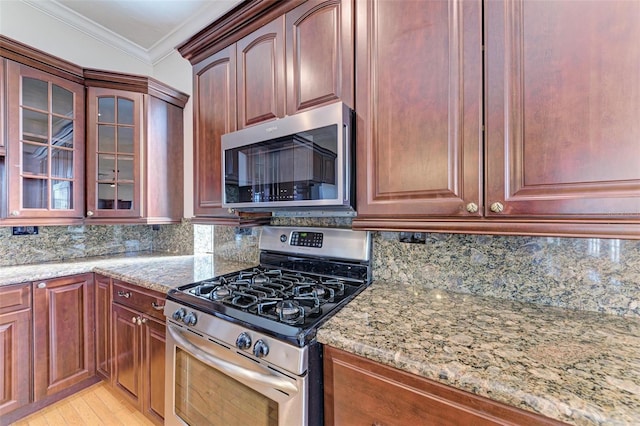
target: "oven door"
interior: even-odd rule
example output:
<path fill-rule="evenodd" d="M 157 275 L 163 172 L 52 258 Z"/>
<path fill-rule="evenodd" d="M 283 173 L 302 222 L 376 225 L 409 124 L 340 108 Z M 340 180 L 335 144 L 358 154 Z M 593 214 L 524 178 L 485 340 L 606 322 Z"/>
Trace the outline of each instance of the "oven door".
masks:
<path fill-rule="evenodd" d="M 307 409 L 306 404 L 307 378 L 288 375 L 273 367 L 249 358 L 232 347 L 219 343 L 213 339 L 195 333 L 180 325 L 167 321 L 166 358 L 167 362 L 166 383 L 165 425 L 248 425 L 257 426 L 261 425 L 278 426 L 306 424 Z"/>

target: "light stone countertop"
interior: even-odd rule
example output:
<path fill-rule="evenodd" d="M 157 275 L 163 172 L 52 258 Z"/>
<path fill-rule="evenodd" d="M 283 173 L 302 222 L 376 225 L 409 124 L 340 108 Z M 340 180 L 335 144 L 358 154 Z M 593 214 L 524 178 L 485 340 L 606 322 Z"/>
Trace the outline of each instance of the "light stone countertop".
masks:
<path fill-rule="evenodd" d="M 153 252 L 138 252 L 129 254 L 102 256 L 76 259 L 54 262 L 6 267 L 0 267 L 0 286 L 18 283 L 43 280 L 64 276 L 90 272 L 94 272 L 144 287 L 166 293 L 169 289 L 204 279 L 246 268 L 255 265 L 216 258 L 212 255 L 175 255 Z"/>
<path fill-rule="evenodd" d="M 640 320 L 584 311 L 576 311 L 429 289 L 419 285 L 376 281 L 322 326 L 317 335 L 320 342 L 411 373 L 571 424 L 582 425 L 640 425 Z"/>

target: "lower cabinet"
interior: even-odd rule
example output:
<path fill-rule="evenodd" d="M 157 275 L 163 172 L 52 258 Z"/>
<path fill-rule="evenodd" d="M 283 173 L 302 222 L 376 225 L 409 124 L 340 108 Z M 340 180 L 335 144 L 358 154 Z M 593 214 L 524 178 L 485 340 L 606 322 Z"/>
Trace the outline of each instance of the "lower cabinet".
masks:
<path fill-rule="evenodd" d="M 112 281 L 112 307 L 111 314 L 112 358 L 111 373 L 113 386 L 120 391 L 149 418 L 157 424 L 162 424 L 164 416 L 165 338 L 165 325 L 163 311 L 165 294 L 145 289 L 116 280 Z"/>
<path fill-rule="evenodd" d="M 94 303 L 94 284 L 93 273 L 89 273 L 36 282 L 33 285 L 34 359 L 34 401 L 48 397 L 90 378 L 95 376 Z"/>
<path fill-rule="evenodd" d="M 31 381 L 31 283 L 26 283 L 0 287 L 0 351 L 1 355 L 0 360 L 0 418 L 6 414 L 26 405 L 30 402 Z"/>
<path fill-rule="evenodd" d="M 365 425 L 466 425 L 558 425 L 562 423 L 434 382 L 331 347 L 324 346 L 324 383 L 325 425 L 348 425 L 352 426 Z"/>

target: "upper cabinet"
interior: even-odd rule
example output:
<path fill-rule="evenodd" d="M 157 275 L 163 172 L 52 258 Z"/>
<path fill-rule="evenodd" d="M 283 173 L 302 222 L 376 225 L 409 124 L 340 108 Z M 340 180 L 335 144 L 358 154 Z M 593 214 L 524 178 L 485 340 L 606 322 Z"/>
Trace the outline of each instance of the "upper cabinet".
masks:
<path fill-rule="evenodd" d="M 353 107 L 354 68 L 353 57 L 353 0 L 309 1 L 292 0 L 267 4 L 255 1 L 246 2 L 178 48 L 193 65 L 194 109 L 194 210 L 196 222 L 241 225 L 259 224 L 267 220 L 262 212 L 256 214 L 232 212 L 222 208 L 221 159 L 221 138 L 223 134 L 329 103 L 341 101 Z"/>
<path fill-rule="evenodd" d="M 71 223 L 80 221 L 84 214 L 84 134 L 85 118 L 83 85 L 13 61 L 8 59 L 6 73 L 7 128 L 6 187 L 7 196 L 6 215 L 8 220 L 18 223 Z"/>
<path fill-rule="evenodd" d="M 356 30 L 357 108 L 358 216 L 353 223 L 355 228 L 533 235 L 550 235 L 640 238 L 640 204 L 640 52 L 638 48 L 640 4 L 636 2 L 577 2 L 495 1 L 486 3 L 482 15 L 480 2 L 435 1 L 416 4 L 372 0 L 357 3 Z M 482 27 L 484 31 L 484 69 L 482 65 Z"/>
<path fill-rule="evenodd" d="M 280 17 L 244 38 L 237 43 L 237 83 L 238 127 L 243 128 L 262 122 L 285 116 L 285 73 L 284 40 L 284 17 Z"/>
<path fill-rule="evenodd" d="M 183 215 L 183 109 L 188 97 L 148 77 L 135 76 L 85 69 L 85 84 L 87 88 L 87 217 L 94 223 L 168 223 L 179 222 Z"/>
<path fill-rule="evenodd" d="M 480 2 L 435 1 L 413 2 L 368 1 L 358 3 L 356 64 L 358 87 L 356 92 L 357 172 L 357 224 L 367 227 L 376 224 L 360 221 L 375 218 L 402 220 L 429 216 L 478 217 L 482 203 L 482 119 L 481 115 L 482 89 L 482 27 Z"/>
<path fill-rule="evenodd" d="M 487 202 L 485 214 L 490 217 L 533 217 L 543 219 L 563 219 L 615 221 L 640 220 L 640 100 L 640 2 L 564 2 L 506 1 L 486 3 L 487 53 Z"/>
<path fill-rule="evenodd" d="M 330 1 L 310 0 L 286 14 L 285 19 L 286 77 L 286 115 L 292 115 L 303 110 L 338 101 L 342 102 L 354 108 L 354 44 L 353 5 L 351 0 L 336 0 Z"/>

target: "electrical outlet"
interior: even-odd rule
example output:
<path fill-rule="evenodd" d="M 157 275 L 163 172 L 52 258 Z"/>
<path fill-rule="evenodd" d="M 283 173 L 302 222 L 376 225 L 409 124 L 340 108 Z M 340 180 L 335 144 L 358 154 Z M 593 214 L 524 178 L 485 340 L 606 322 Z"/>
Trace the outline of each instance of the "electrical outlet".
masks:
<path fill-rule="evenodd" d="M 425 244 L 426 240 L 426 233 L 418 232 L 400 232 L 399 241 L 405 243 L 410 243 Z"/>
<path fill-rule="evenodd" d="M 12 227 L 12 235 L 16 236 L 29 235 L 38 235 L 39 231 L 37 226 L 21 226 L 15 227 L 16 226 Z"/>

